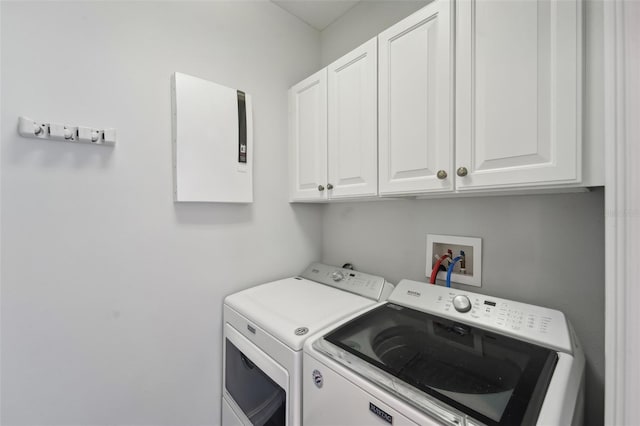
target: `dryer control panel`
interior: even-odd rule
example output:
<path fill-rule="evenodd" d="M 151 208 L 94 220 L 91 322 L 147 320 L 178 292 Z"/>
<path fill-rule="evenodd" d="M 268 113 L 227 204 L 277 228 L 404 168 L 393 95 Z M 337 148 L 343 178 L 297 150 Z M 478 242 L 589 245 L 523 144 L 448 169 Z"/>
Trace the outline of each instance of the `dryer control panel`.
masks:
<path fill-rule="evenodd" d="M 300 276 L 300 277 L 330 286 L 378 301 L 386 300 L 393 287 L 390 283 L 387 283 L 383 277 L 376 276 L 348 269 L 327 265 L 320 263 L 312 263 Z"/>

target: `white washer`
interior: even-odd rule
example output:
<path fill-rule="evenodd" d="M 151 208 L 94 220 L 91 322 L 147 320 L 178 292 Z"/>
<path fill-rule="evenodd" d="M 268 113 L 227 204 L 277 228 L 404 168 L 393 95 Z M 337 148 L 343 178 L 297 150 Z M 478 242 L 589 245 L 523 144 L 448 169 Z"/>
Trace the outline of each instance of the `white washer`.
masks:
<path fill-rule="evenodd" d="M 222 419 L 223 426 L 235 425 L 278 426 L 301 424 L 302 382 L 302 347 L 308 336 L 354 313 L 385 299 L 394 287 L 382 278 L 351 270 L 313 263 L 299 276 L 260 285 L 228 296 L 224 302 Z"/>
<path fill-rule="evenodd" d="M 326 425 L 509 425 L 581 425 L 583 419 L 585 357 L 571 325 L 559 311 L 450 288 L 403 280 L 398 284 L 387 302 L 368 307 L 309 338 L 304 346 L 303 369 L 303 422 L 305 426 Z"/>

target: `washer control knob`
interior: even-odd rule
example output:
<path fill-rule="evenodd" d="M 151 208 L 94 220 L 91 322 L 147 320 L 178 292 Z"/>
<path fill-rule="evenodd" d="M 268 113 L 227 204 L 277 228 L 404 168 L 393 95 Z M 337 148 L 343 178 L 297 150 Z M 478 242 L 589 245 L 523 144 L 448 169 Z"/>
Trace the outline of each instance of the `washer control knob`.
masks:
<path fill-rule="evenodd" d="M 464 295 L 458 295 L 454 297 L 453 302 L 454 308 L 459 312 L 463 313 L 467 312 L 471 309 L 471 305 L 470 301 L 468 297 Z"/>
<path fill-rule="evenodd" d="M 344 275 L 341 271 L 337 270 L 331 274 L 331 278 L 336 282 L 338 282 L 344 279 Z"/>

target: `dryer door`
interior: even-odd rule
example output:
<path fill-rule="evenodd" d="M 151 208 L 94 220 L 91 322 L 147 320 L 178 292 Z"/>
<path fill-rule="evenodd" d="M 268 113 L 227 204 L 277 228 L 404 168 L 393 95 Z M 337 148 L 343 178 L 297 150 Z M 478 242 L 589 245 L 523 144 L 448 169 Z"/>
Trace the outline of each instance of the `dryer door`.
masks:
<path fill-rule="evenodd" d="M 288 424 L 286 417 L 288 394 L 288 374 L 282 367 L 228 324 L 225 324 L 224 355 L 224 396 L 231 400 L 230 404 L 240 419 L 246 424 L 258 426 L 284 426 Z"/>

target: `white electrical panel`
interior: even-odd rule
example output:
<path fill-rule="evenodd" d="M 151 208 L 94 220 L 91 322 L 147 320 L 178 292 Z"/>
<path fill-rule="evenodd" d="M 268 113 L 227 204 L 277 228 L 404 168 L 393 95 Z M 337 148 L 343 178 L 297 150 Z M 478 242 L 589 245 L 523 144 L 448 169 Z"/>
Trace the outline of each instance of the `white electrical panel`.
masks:
<path fill-rule="evenodd" d="M 174 164 L 174 198 L 176 202 L 206 202 L 251 203 L 253 199 L 252 179 L 253 147 L 252 108 L 251 96 L 242 91 L 230 88 L 199 78 L 176 72 L 172 79 Z"/>

